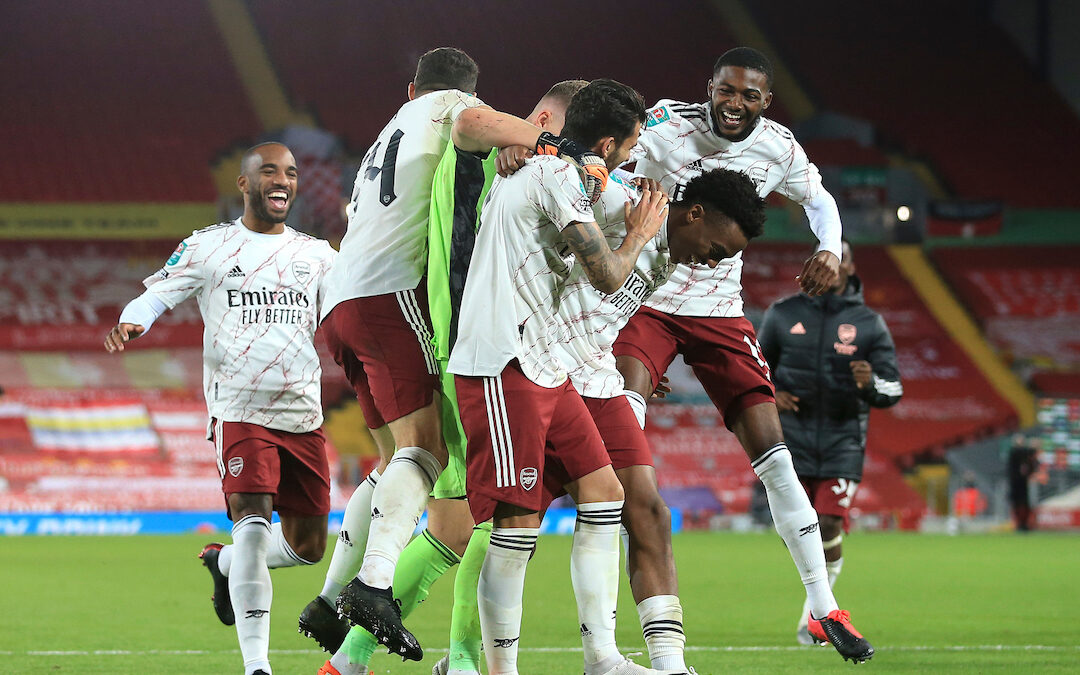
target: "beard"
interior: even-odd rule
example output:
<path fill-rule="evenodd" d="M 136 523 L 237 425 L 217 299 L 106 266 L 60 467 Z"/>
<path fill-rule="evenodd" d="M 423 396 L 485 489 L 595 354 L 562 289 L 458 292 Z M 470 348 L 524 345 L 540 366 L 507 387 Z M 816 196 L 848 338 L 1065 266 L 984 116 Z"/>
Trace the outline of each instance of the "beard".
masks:
<path fill-rule="evenodd" d="M 284 214 L 278 215 L 270 211 L 267 198 L 259 194 L 259 198 L 251 202 L 253 212 L 258 219 L 269 223 L 277 224 L 284 223 L 287 219 L 288 214 L 291 208 L 291 198 L 288 203 Z"/>

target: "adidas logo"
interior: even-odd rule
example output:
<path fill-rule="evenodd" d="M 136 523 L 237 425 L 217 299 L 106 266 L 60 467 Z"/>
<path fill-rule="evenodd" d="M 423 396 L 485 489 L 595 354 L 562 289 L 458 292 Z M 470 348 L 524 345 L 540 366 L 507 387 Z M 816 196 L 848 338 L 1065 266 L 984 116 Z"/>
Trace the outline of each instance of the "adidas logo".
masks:
<path fill-rule="evenodd" d="M 237 264 L 225 275 L 229 278 L 234 278 L 245 277 L 245 274 Z"/>
<path fill-rule="evenodd" d="M 580 627 L 580 631 L 582 636 L 591 636 L 592 634 L 591 632 L 586 625 L 587 624 L 582 623 Z"/>
<path fill-rule="evenodd" d="M 347 531 L 343 529 L 339 534 L 339 540 L 344 544 L 349 547 L 355 546 L 351 540 Z"/>
<path fill-rule="evenodd" d="M 695 170 L 700 172 L 704 171 L 703 165 L 700 159 L 699 160 L 695 160 L 686 167 L 691 170 Z"/>
<path fill-rule="evenodd" d="M 805 335 L 807 332 L 802 322 L 798 322 L 790 329 L 789 333 L 793 335 Z"/>

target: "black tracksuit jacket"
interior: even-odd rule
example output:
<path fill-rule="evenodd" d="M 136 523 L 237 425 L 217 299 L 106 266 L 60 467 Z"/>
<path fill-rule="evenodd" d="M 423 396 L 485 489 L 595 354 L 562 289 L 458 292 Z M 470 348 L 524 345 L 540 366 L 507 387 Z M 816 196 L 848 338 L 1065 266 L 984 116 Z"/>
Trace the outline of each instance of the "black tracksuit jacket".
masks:
<path fill-rule="evenodd" d="M 786 442 L 792 454 L 798 476 L 806 478 L 843 478 L 861 481 L 870 407 L 888 408 L 898 402 L 902 394 L 894 343 L 883 318 L 864 304 L 861 280 L 852 274 L 843 293 L 811 297 L 802 293 L 778 300 L 766 312 L 757 336 L 770 367 L 775 388 L 799 396 L 798 412 L 781 413 L 780 417 Z M 857 360 L 869 361 L 873 372 L 870 385 L 861 390 L 857 388 L 849 364 Z"/>

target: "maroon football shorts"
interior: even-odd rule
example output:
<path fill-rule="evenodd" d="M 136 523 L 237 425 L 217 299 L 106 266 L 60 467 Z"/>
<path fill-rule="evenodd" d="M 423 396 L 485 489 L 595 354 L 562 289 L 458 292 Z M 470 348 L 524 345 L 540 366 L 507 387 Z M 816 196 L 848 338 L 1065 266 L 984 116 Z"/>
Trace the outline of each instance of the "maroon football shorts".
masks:
<path fill-rule="evenodd" d="M 375 429 L 431 404 L 438 381 L 438 371 L 431 342 L 432 334 L 427 304 L 426 282 L 422 282 L 416 290 L 347 300 L 334 307 L 321 324 L 329 349 L 354 388 L 368 427 Z"/>
<path fill-rule="evenodd" d="M 644 432 L 640 427 L 636 417 L 625 396 L 620 395 L 609 399 L 584 398 L 585 403 L 594 421 L 609 454 L 613 468 L 617 470 L 633 466 L 653 466 L 651 450 Z"/>
<path fill-rule="evenodd" d="M 849 511 L 855 495 L 859 482 L 854 480 L 842 478 L 799 478 L 813 506 L 819 515 L 829 515 L 843 518 L 843 530 L 848 533 L 850 527 L 850 520 Z"/>
<path fill-rule="evenodd" d="M 569 382 L 552 389 L 539 386 L 525 377 L 516 361 L 511 361 L 498 377 L 455 376 L 461 420 L 467 439 L 467 470 L 466 489 L 474 520 L 479 523 L 491 519 L 499 502 L 538 512 L 545 510 L 555 496 L 545 486 L 545 471 L 558 471 L 570 483 L 611 463 L 600 435 L 582 398 Z"/>
<path fill-rule="evenodd" d="M 743 410 L 761 403 L 776 402 L 768 365 L 762 355 L 753 326 L 745 317 L 724 318 L 677 316 L 642 307 L 630 320 L 620 333 L 613 349 L 615 356 L 631 356 L 641 361 L 649 371 L 654 389 L 678 353 L 690 366 L 729 428 Z"/>
<path fill-rule="evenodd" d="M 307 516 L 326 516 L 330 510 L 330 473 L 325 447 L 325 437 L 321 429 L 303 433 L 292 433 L 243 422 L 226 422 L 214 418 L 212 422 L 211 439 L 215 446 L 219 471 L 228 511 L 228 497 L 235 493 L 272 494 L 274 510 L 284 515 Z"/>

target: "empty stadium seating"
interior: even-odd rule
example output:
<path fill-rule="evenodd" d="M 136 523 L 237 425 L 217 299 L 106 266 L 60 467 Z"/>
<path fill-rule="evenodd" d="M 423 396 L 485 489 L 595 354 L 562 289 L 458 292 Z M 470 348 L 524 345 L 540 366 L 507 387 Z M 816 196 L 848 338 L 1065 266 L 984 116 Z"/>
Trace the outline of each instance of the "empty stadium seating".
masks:
<path fill-rule="evenodd" d="M 933 259 L 941 273 L 981 324 L 987 336 L 1004 355 L 1026 371 L 1031 371 L 1031 383 L 1038 390 L 1048 394 L 1080 395 L 1080 269 L 1076 266 L 1080 256 L 1080 246 L 1010 246 L 938 248 L 932 252 Z"/>
<path fill-rule="evenodd" d="M 353 1 L 332 0 L 316 3 L 247 3 L 285 87 L 297 107 L 314 113 L 324 126 L 343 137 L 354 152 L 363 150 L 404 101 L 419 55 L 435 46 L 452 45 L 466 50 L 480 65 L 478 96 L 496 108 L 526 116 L 543 93 L 558 80 L 577 78 L 611 77 L 636 87 L 650 104 L 662 97 L 696 102 L 706 100 L 706 83 L 717 56 L 737 44 L 707 2 L 654 3 L 638 0 L 620 3 L 617 12 L 602 4 L 556 0 L 534 10 L 542 13 L 544 26 L 558 26 L 560 47 L 555 49 L 547 31 L 531 29 L 521 6 L 490 0 L 462 4 L 426 0 L 404 4 L 367 4 L 361 11 Z M 595 49 L 600 26 L 606 36 L 627 35 L 622 49 Z M 656 43 L 640 44 L 629 37 L 640 33 L 645 23 Z M 781 100 L 768 111 L 779 121 L 788 120 Z M 411 19 L 417 14 L 426 17 L 420 24 Z M 408 32 L 397 29 L 408 24 Z"/>
<path fill-rule="evenodd" d="M 0 109 L 0 142 L 17 161 L 0 163 L 0 202 L 175 202 L 214 201 L 217 195 L 209 169 L 213 157 L 237 144 L 249 144 L 261 131 L 205 3 L 137 3 L 103 0 L 73 3 L 60 0 L 6 4 L 2 38 L 7 56 L 0 60 L 0 79 L 4 84 L 4 104 Z"/>
<path fill-rule="evenodd" d="M 870 3 L 854 0 L 824 3 L 780 0 L 767 3 L 746 3 L 819 108 L 844 113 L 872 121 L 878 129 L 879 141 L 909 155 L 926 159 L 958 197 L 1000 199 L 1015 207 L 1080 206 L 1080 196 L 1070 172 L 1055 169 L 1060 158 L 1080 151 L 1080 122 L 1061 96 L 1026 65 L 1024 57 L 986 13 L 988 4 L 977 0 L 938 2 L 931 0 L 882 0 Z"/>

